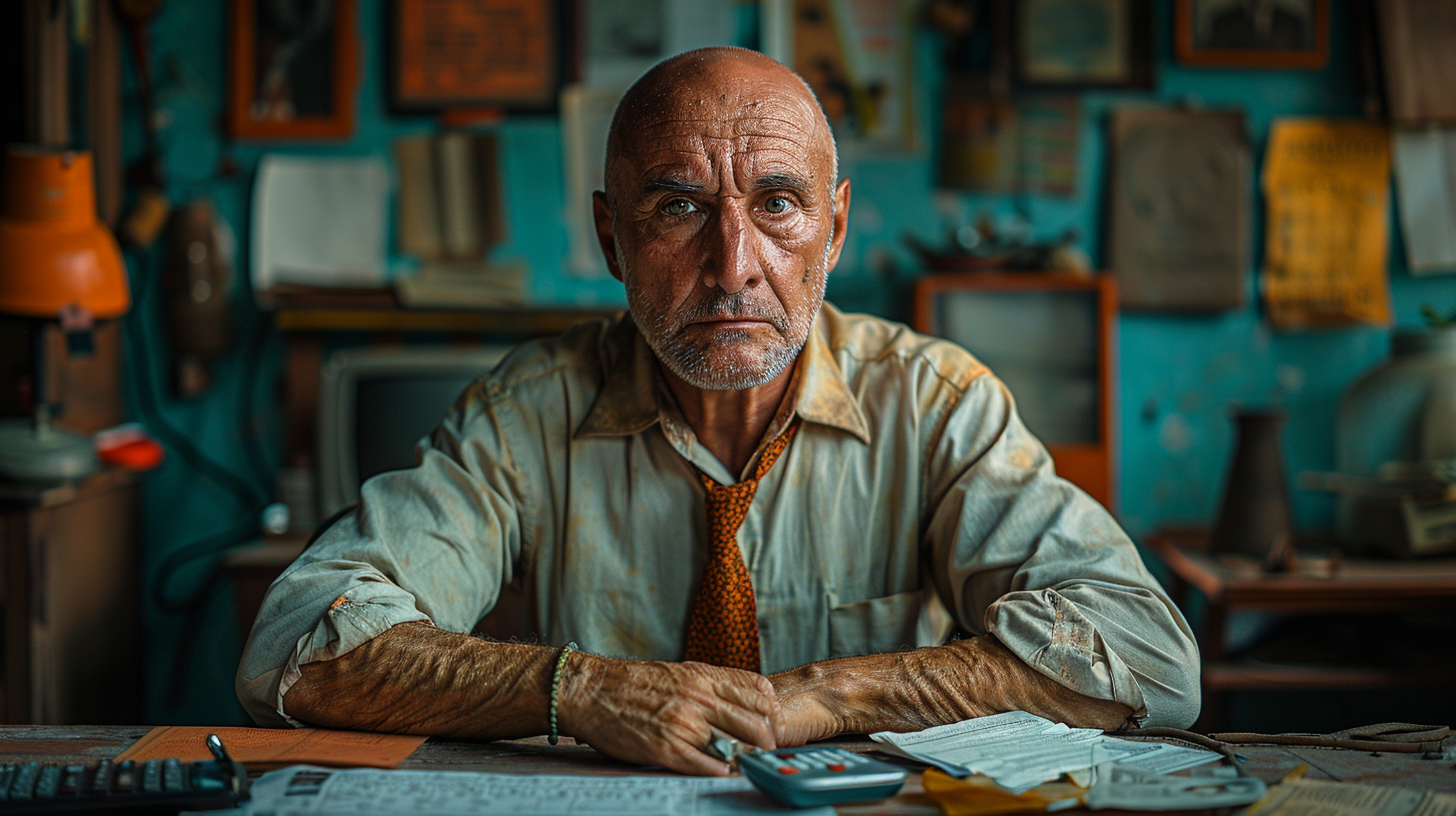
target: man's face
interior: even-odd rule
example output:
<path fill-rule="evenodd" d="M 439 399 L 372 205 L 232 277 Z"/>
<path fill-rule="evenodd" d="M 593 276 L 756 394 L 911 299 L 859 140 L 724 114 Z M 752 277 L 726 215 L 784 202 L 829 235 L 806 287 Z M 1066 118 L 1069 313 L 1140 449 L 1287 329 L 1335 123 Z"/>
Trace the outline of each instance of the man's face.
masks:
<path fill-rule="evenodd" d="M 813 102 L 796 83 L 755 67 L 727 63 L 724 78 L 696 76 L 651 99 L 649 112 L 635 117 L 613 165 L 614 208 L 597 196 L 597 229 L 613 273 L 624 282 L 630 310 L 651 348 L 671 371 L 694 387 L 716 390 L 745 389 L 775 379 L 798 357 L 822 301 L 827 274 L 838 260 L 849 204 L 848 181 L 834 187 L 832 142 Z"/>

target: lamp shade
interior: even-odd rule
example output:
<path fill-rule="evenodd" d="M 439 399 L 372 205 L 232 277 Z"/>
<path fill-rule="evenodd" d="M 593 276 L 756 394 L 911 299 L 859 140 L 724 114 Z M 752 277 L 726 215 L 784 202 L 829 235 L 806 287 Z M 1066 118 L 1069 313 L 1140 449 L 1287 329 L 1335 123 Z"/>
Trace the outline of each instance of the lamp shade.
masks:
<path fill-rule="evenodd" d="M 91 155 L 87 152 L 50 150 L 30 147 L 13 147 L 6 151 L 0 190 L 0 312 L 37 318 L 56 318 L 67 307 L 76 307 L 100 319 L 122 316 L 130 305 L 124 265 L 115 239 L 97 217 Z"/>

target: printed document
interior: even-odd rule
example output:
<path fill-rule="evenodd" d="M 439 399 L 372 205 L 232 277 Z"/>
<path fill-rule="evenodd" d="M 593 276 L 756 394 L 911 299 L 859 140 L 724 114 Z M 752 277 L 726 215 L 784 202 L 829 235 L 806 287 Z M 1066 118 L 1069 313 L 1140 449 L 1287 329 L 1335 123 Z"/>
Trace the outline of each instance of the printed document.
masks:
<path fill-rule="evenodd" d="M 641 816 L 646 813 L 667 816 L 748 816 L 786 812 L 742 777 L 712 778 L 673 776 L 580 776 L 501 774 L 468 772 L 358 769 L 340 770 L 309 766 L 294 766 L 263 775 L 250 787 L 251 799 L 240 813 L 274 816 L 419 816 L 467 816 L 504 813 L 571 814 L 578 816 Z M 795 810 L 805 816 L 835 816 L 832 807 Z"/>
<path fill-rule="evenodd" d="M 1007 790 L 1018 794 L 1069 772 L 1076 772 L 1109 762 L 1151 773 L 1169 773 L 1221 758 L 1216 752 L 1157 743 L 1134 742 L 1107 737 L 1098 729 L 1072 728 L 1023 711 L 1014 711 L 908 733 L 879 732 L 870 736 L 888 752 L 933 765 L 956 777 L 982 772 Z"/>

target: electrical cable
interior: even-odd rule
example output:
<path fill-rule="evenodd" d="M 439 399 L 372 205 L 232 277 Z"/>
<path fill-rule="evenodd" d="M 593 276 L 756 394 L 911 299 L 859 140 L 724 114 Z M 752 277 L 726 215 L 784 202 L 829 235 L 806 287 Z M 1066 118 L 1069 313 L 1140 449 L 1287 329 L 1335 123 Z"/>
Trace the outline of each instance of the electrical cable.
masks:
<path fill-rule="evenodd" d="M 178 601 L 169 595 L 170 586 L 177 573 L 196 560 L 216 554 L 257 537 L 260 533 L 259 516 L 268 499 L 237 475 L 206 455 L 189 439 L 164 419 L 152 387 L 152 372 L 149 361 L 150 346 L 142 318 L 146 306 L 150 277 L 146 272 L 148 258 L 140 253 L 132 253 L 133 307 L 124 319 L 128 321 L 132 341 L 128 344 L 133 370 L 133 392 L 144 423 L 166 445 L 176 451 L 183 461 L 225 489 L 247 515 L 223 531 L 206 536 L 174 549 L 165 556 L 154 571 L 150 582 L 152 599 L 159 611 L 171 615 L 193 615 L 204 601 L 211 581 L 206 581 L 196 590 Z M 241 388 L 246 392 L 252 391 L 245 381 Z M 213 563 L 211 570 L 216 571 L 219 567 Z"/>

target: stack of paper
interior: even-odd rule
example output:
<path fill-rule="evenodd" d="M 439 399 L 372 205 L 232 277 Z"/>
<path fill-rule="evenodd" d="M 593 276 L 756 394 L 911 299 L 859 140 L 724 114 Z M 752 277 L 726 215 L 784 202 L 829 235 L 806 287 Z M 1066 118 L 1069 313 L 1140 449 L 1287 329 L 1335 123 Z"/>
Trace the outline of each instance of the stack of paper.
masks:
<path fill-rule="evenodd" d="M 1071 728 L 1023 711 L 1014 711 L 909 733 L 880 732 L 870 736 L 888 752 L 939 767 L 952 776 L 962 777 L 973 773 L 983 773 L 1011 792 L 1020 793 L 1067 773 L 1082 771 L 1109 762 L 1154 773 L 1168 773 L 1219 759 L 1219 753 L 1159 743 L 1141 743 L 1107 737 L 1098 729 Z"/>

